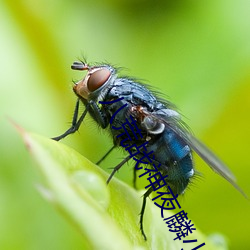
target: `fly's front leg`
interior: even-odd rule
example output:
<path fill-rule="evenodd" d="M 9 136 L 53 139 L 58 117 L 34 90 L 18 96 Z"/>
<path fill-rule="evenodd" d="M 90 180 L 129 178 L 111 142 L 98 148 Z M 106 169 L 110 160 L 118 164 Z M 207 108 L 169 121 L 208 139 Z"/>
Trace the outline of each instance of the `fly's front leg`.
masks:
<path fill-rule="evenodd" d="M 106 113 L 103 113 L 97 104 L 97 103 L 92 100 L 90 100 L 89 103 L 90 107 L 91 107 L 89 111 L 92 115 L 98 124 L 104 129 L 108 126 L 108 120 L 105 114 Z"/>
<path fill-rule="evenodd" d="M 71 134 L 77 131 L 79 128 L 82 122 L 88 111 L 89 107 L 89 105 L 87 105 L 85 110 L 80 117 L 78 121 L 77 122 L 78 117 L 79 107 L 79 98 L 76 103 L 71 127 L 64 133 L 62 135 L 52 138 L 54 140 L 58 141 L 62 139 L 70 134 Z"/>

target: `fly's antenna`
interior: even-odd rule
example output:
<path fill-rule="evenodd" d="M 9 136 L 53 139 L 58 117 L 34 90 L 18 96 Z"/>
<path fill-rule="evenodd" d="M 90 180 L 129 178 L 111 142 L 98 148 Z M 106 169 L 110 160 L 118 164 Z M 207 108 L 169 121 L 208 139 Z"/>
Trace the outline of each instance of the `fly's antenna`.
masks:
<path fill-rule="evenodd" d="M 76 61 L 72 63 L 74 64 L 71 65 L 71 69 L 76 70 L 89 70 L 90 68 L 87 63 L 81 62 Z"/>

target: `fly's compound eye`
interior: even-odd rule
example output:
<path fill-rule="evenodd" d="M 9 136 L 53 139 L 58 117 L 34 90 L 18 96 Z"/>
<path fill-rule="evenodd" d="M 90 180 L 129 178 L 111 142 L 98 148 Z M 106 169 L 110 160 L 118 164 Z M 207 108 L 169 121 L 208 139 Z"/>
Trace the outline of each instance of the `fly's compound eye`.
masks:
<path fill-rule="evenodd" d="M 88 89 L 91 93 L 92 92 L 96 90 L 102 86 L 108 79 L 109 78 L 111 73 L 110 70 L 103 68 L 104 69 L 100 69 L 90 74 L 87 84 Z"/>

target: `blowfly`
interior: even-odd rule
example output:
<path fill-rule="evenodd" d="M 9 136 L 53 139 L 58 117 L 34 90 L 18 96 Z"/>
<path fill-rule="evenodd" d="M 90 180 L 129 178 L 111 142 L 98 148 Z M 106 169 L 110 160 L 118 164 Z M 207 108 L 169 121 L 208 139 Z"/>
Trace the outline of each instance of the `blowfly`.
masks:
<path fill-rule="evenodd" d="M 137 169 L 141 169 L 140 165 L 145 165 L 148 172 L 158 170 L 164 178 L 164 180 L 171 189 L 174 195 L 183 194 L 195 173 L 194 164 L 192 157 L 192 151 L 194 151 L 216 172 L 228 181 L 239 191 L 244 194 L 237 184 L 234 176 L 224 163 L 219 159 L 202 143 L 191 134 L 181 119 L 180 115 L 176 110 L 174 105 L 169 102 L 158 97 L 153 91 L 149 90 L 148 86 L 137 81 L 132 78 L 118 76 L 117 69 L 108 64 L 96 65 L 91 66 L 84 62 L 74 62 L 71 67 L 74 70 L 81 70 L 87 72 L 86 76 L 73 86 L 73 90 L 77 97 L 75 109 L 71 127 L 63 134 L 52 139 L 58 141 L 78 130 L 87 113 L 89 113 L 96 123 L 103 129 L 108 129 L 113 139 L 113 146 L 101 160 L 103 160 L 115 147 L 122 146 L 128 155 L 121 163 L 114 168 L 107 182 L 108 183 L 116 172 L 128 161 L 132 158 L 135 160 L 134 177 Z M 147 239 L 143 229 L 143 217 L 146 204 L 146 198 L 155 190 L 151 186 L 145 193 L 143 197 L 143 202 L 140 217 L 140 228 L 145 239 Z M 85 107 L 84 111 L 79 117 L 79 106 L 81 102 Z"/>

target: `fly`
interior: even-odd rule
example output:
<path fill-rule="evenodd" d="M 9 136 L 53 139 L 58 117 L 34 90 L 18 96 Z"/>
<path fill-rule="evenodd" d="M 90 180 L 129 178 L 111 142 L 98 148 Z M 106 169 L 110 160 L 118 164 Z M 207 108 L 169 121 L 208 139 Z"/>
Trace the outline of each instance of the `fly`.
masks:
<path fill-rule="evenodd" d="M 157 165 L 159 170 L 172 190 L 174 194 L 182 194 L 185 190 L 193 177 L 195 173 L 194 164 L 192 157 L 192 151 L 194 151 L 216 172 L 228 181 L 239 191 L 245 196 L 243 192 L 237 184 L 234 176 L 224 163 L 202 143 L 193 136 L 188 130 L 182 121 L 179 113 L 175 110 L 175 106 L 168 101 L 161 99 L 145 85 L 127 77 L 118 77 L 116 69 L 108 64 L 90 66 L 84 62 L 74 62 L 71 67 L 74 70 L 78 70 L 87 71 L 87 75 L 73 86 L 73 90 L 78 98 L 76 104 L 71 127 L 63 134 L 52 139 L 58 141 L 78 130 L 87 113 L 89 113 L 98 125 L 103 129 L 108 129 L 112 136 L 114 145 L 98 163 L 100 163 L 115 147 L 122 146 L 125 148 L 127 153 L 130 148 L 130 154 L 119 164 L 115 167 L 107 181 L 108 184 L 115 173 L 127 162 L 132 158 L 131 153 L 136 161 L 145 157 L 145 151 L 155 153 L 147 156 L 150 169 L 153 165 Z M 145 240 L 146 238 L 143 228 L 143 217 L 146 204 L 146 199 L 153 191 L 151 186 L 143 196 L 143 200 L 140 217 L 140 228 Z M 78 118 L 80 101 L 85 106 L 85 110 Z M 135 173 L 140 165 L 140 163 L 134 167 L 134 184 L 135 182 Z M 126 133 L 121 133 L 120 128 L 125 128 Z M 132 121 L 131 125 L 127 121 Z M 135 132 L 130 130 L 137 129 Z"/>

